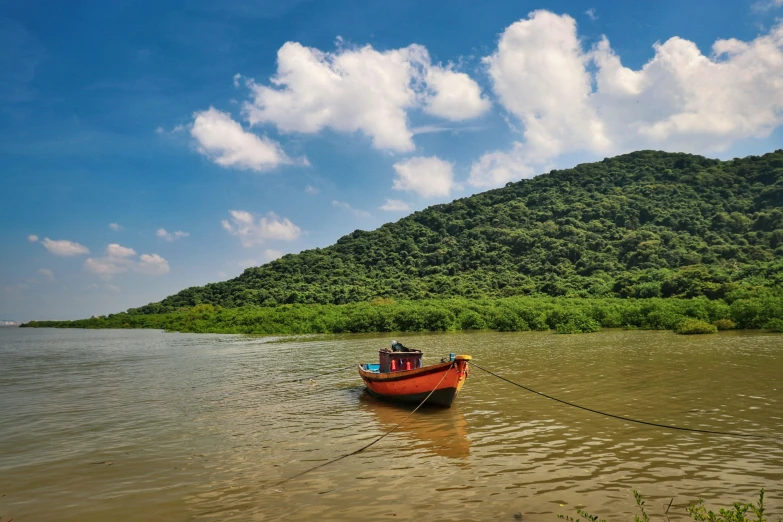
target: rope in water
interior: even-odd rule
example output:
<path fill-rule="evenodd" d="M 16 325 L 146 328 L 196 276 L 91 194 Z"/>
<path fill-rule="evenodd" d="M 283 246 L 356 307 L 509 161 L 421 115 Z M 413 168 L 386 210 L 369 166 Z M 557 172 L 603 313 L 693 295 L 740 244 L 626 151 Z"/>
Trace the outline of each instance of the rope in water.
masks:
<path fill-rule="evenodd" d="M 391 429 L 364 446 L 354 451 L 308 469 L 292 476 L 284 479 L 269 487 L 275 487 L 283 484 L 301 476 L 351 456 L 362 452 L 375 444 L 393 432 L 411 417 L 430 397 L 438 388 L 453 367 L 453 363 L 443 375 L 440 380 L 430 393 L 401 421 Z"/>
<path fill-rule="evenodd" d="M 656 423 L 629 418 L 600 411 L 566 401 L 546 394 L 515 382 L 484 368 L 469 360 L 469 364 L 478 368 L 485 372 L 506 382 L 530 392 L 551 400 L 573 407 L 593 413 L 629 422 L 668 429 L 718 435 L 749 438 L 769 438 L 762 435 L 746 434 L 740 433 L 681 427 Z"/>

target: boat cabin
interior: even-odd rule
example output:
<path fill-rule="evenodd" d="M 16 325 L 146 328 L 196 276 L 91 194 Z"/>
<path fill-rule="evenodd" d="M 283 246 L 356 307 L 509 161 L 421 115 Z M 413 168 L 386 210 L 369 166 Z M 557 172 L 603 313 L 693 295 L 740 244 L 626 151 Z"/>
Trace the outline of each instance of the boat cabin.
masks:
<path fill-rule="evenodd" d="M 418 350 L 413 350 L 406 352 L 397 352 L 384 348 L 379 351 L 379 369 L 380 373 L 387 373 L 391 372 L 416 369 L 422 367 L 422 352 Z"/>

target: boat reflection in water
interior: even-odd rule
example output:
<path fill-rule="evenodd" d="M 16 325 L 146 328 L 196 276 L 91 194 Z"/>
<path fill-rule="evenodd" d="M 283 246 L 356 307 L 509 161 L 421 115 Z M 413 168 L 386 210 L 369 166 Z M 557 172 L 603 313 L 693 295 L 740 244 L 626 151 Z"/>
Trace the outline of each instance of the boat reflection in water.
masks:
<path fill-rule="evenodd" d="M 467 436 L 468 430 L 468 423 L 463 414 L 457 409 L 445 409 L 421 408 L 402 425 L 394 431 L 393 435 L 400 435 L 414 442 L 412 448 L 426 450 L 440 456 L 451 458 L 467 458 L 470 454 L 470 443 Z M 360 406 L 363 411 L 370 412 L 377 421 L 381 430 L 385 432 L 390 430 L 408 416 L 416 405 L 393 404 L 375 397 L 365 390 L 360 396 Z"/>

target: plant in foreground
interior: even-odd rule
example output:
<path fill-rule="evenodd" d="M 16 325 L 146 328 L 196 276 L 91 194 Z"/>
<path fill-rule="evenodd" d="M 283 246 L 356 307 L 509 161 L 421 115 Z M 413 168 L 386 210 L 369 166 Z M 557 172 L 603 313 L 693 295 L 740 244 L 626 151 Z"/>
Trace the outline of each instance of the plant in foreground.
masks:
<path fill-rule="evenodd" d="M 766 522 L 764 503 L 764 490 L 762 489 L 759 494 L 758 504 L 750 503 L 735 502 L 730 509 L 720 508 L 717 513 L 706 508 L 702 499 L 685 509 L 694 522 Z M 607 521 L 580 509 L 576 509 L 579 517 L 575 518 L 560 514 L 558 518 L 571 522 L 605 522 Z M 634 522 L 649 522 L 650 519 L 645 509 L 645 502 L 642 496 L 637 491 L 633 490 L 635 501 L 641 515 L 634 515 Z"/>

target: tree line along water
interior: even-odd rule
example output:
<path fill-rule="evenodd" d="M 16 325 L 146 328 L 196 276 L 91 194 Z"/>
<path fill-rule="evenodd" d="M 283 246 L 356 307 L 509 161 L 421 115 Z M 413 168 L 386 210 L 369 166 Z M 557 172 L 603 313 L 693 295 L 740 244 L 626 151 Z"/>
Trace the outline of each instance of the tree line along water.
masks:
<path fill-rule="evenodd" d="M 664 330 L 674 330 L 680 333 L 709 333 L 718 329 L 765 329 L 783 332 L 783 295 L 759 291 L 758 295 L 712 300 L 702 297 L 687 299 L 654 299 L 518 297 L 499 299 L 435 299 L 412 301 L 399 301 L 384 299 L 341 305 L 296 304 L 273 307 L 253 307 L 223 308 L 210 304 L 202 304 L 163 314 L 142 314 L 122 313 L 71 321 L 32 321 L 23 326 L 32 327 L 88 328 L 150 328 L 184 332 L 218 333 L 278 334 L 443 331 L 488 329 L 502 331 L 553 330 L 559 333 L 586 333 L 598 331 L 601 327 Z"/>

